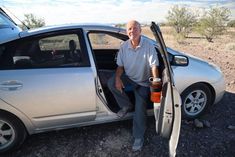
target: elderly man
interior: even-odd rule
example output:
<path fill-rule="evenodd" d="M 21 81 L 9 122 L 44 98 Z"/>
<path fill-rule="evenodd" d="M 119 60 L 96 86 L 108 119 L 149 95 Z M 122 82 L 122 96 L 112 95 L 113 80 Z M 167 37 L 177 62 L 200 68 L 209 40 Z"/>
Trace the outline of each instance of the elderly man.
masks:
<path fill-rule="evenodd" d="M 118 66 L 116 70 L 115 76 L 111 78 L 108 82 L 108 86 L 110 90 L 113 94 L 117 102 L 121 109 L 117 114 L 121 118 L 125 116 L 126 114 L 133 106 L 130 101 L 123 89 L 128 85 L 133 87 L 135 98 L 135 112 L 133 116 L 133 135 L 135 139 L 132 147 L 133 151 L 141 150 L 144 142 L 144 135 L 146 128 L 146 108 L 149 97 L 149 88 L 150 84 L 149 81 L 149 77 L 158 78 L 159 76 L 157 67 L 159 63 L 157 56 L 157 53 L 152 43 L 147 40 L 141 36 L 141 27 L 138 21 L 132 20 L 127 23 L 126 30 L 129 40 L 125 41 L 121 46 L 118 53 L 117 60 L 117 64 Z"/>

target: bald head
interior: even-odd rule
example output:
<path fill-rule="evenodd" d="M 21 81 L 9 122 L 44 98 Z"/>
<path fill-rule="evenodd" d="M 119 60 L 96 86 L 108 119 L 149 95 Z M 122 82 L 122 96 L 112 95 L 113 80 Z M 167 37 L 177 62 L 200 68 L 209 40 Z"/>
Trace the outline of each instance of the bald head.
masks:
<path fill-rule="evenodd" d="M 129 28 L 130 26 L 134 26 L 138 27 L 141 31 L 141 26 L 139 22 L 135 20 L 132 20 L 127 23 L 127 28 Z"/>
<path fill-rule="evenodd" d="M 135 20 L 132 20 L 128 22 L 126 26 L 126 31 L 128 36 L 131 41 L 138 42 L 140 41 L 141 31 L 141 27 L 139 22 Z"/>

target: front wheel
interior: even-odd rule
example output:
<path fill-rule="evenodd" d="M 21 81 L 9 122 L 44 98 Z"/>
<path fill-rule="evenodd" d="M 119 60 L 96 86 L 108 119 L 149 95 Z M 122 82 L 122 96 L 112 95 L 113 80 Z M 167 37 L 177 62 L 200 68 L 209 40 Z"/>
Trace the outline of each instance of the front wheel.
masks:
<path fill-rule="evenodd" d="M 212 92 L 211 91 L 208 86 L 202 83 L 199 83 L 189 86 L 186 90 L 185 89 L 181 95 L 182 97 L 182 109 L 183 117 L 187 119 L 194 119 L 198 117 L 204 113 L 207 109 L 213 102 Z"/>
<path fill-rule="evenodd" d="M 27 135 L 27 133 L 24 126 L 20 120 L 16 117 L 10 114 L 0 112 L 0 153 L 3 153 L 15 148 L 16 148 L 22 144 L 25 139 Z"/>

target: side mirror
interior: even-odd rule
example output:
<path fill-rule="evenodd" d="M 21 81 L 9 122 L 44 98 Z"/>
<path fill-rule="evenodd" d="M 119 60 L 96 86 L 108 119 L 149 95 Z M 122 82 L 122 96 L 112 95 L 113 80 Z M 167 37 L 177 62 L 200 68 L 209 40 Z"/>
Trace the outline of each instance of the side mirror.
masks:
<path fill-rule="evenodd" d="M 174 55 L 171 62 L 171 65 L 176 66 L 188 66 L 189 61 L 188 58 L 188 57 L 180 55 Z"/>

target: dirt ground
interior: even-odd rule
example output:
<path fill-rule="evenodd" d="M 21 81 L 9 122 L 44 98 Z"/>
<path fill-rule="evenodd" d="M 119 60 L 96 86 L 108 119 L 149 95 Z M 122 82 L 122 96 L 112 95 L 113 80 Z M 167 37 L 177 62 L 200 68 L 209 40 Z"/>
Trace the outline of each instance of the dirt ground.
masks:
<path fill-rule="evenodd" d="M 173 29 L 166 27 L 168 28 L 163 28 L 163 33 L 167 46 L 180 51 L 186 52 L 204 59 L 210 62 L 217 64 L 221 69 L 224 74 L 226 82 L 226 92 L 222 100 L 218 103 L 212 106 L 207 113 L 199 119 L 209 122 L 210 126 L 201 128 L 196 128 L 192 121 L 183 120 L 182 122 L 180 138 L 177 150 L 177 156 L 182 157 L 206 157 L 210 156 L 219 157 L 231 157 L 235 155 L 235 131 L 233 127 L 235 124 L 235 29 L 229 29 L 226 34 L 215 39 L 213 43 L 209 43 L 204 39 L 192 34 L 189 39 L 179 39 L 180 45 L 175 39 L 175 35 L 172 30 Z M 130 120 L 106 124 L 71 129 L 60 131 L 56 131 L 34 135 L 30 136 L 19 150 L 1 156 L 4 157 L 86 157 L 129 157 L 133 156 L 138 157 L 163 157 L 168 156 L 168 144 L 166 140 L 156 135 L 154 118 L 150 117 L 148 120 L 148 128 L 146 132 L 146 138 L 142 152 L 133 153 L 131 147 L 133 140 L 131 135 L 132 125 L 132 121 Z M 144 28 L 144 34 L 150 35 L 149 34 Z"/>

